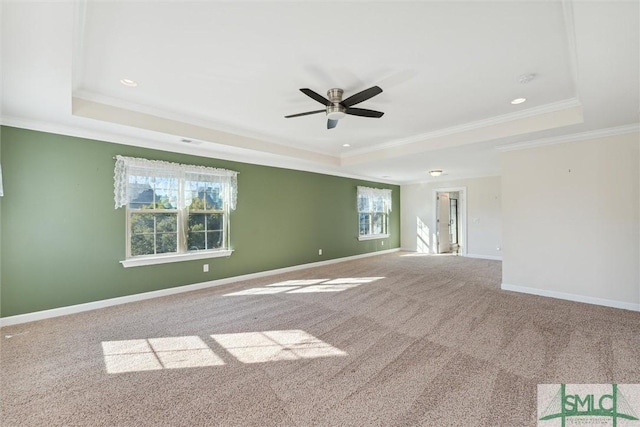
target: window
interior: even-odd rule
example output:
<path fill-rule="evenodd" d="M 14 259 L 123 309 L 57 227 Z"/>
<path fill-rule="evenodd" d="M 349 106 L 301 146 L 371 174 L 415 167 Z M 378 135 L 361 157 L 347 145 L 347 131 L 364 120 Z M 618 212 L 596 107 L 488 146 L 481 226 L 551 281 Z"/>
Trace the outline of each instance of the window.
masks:
<path fill-rule="evenodd" d="M 359 239 L 364 240 L 368 239 L 389 237 L 389 213 L 391 210 L 391 190 L 387 189 L 379 189 L 359 186 L 357 189 L 357 200 L 359 223 Z"/>
<path fill-rule="evenodd" d="M 115 198 L 116 208 L 126 206 L 126 260 L 122 262 L 125 267 L 200 258 L 230 255 L 229 240 L 229 211 L 235 209 L 237 194 L 237 172 L 228 170 L 117 156 L 115 170 Z"/>

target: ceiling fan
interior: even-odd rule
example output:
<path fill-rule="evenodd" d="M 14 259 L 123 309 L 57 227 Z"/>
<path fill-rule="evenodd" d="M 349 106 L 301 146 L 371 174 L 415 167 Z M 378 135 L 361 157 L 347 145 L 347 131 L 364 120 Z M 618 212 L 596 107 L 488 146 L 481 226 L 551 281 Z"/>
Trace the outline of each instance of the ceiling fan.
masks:
<path fill-rule="evenodd" d="M 383 116 L 383 112 L 366 109 L 356 108 L 352 108 L 352 106 L 369 99 L 381 93 L 382 89 L 376 85 L 370 88 L 362 91 L 342 100 L 343 90 L 338 88 L 334 88 L 327 91 L 327 95 L 328 99 L 308 88 L 303 88 L 299 90 L 313 99 L 326 106 L 325 109 L 318 110 L 301 113 L 285 116 L 285 118 L 290 118 L 325 112 L 327 117 L 327 129 L 335 128 L 338 123 L 338 120 L 343 118 L 346 114 L 364 117 L 379 118 Z"/>

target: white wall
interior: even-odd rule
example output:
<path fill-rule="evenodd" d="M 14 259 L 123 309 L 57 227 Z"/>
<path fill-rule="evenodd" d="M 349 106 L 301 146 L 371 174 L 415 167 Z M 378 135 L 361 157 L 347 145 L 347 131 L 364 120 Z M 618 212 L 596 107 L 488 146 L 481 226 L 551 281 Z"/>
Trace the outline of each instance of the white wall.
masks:
<path fill-rule="evenodd" d="M 503 277 L 503 288 L 522 291 L 638 310 L 640 300 L 640 272 L 639 268 L 640 248 L 639 228 L 640 196 L 639 165 L 640 134 L 633 134 L 554 145 L 504 153 L 502 157 Z"/>
<path fill-rule="evenodd" d="M 403 250 L 431 253 L 435 253 L 435 216 L 434 189 L 445 188 L 466 187 L 467 231 L 467 256 L 500 259 L 502 253 L 497 248 L 502 246 L 501 229 L 501 183 L 500 176 L 474 179 L 450 181 L 439 181 L 420 184 L 405 185 L 401 186 L 401 229 L 401 246 Z"/>

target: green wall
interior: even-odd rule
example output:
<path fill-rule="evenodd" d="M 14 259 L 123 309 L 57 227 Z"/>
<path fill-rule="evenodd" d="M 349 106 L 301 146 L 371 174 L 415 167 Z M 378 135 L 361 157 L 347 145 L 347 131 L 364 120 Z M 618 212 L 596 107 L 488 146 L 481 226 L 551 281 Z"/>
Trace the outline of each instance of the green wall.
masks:
<path fill-rule="evenodd" d="M 0 144 L 5 195 L 0 206 L 1 263 L 0 268 L 0 316 L 4 317 L 274 269 L 400 247 L 400 186 L 166 152 L 2 126 Z M 125 209 L 114 210 L 113 189 L 114 158 L 116 154 L 231 169 L 239 172 L 237 209 L 231 213 L 231 246 L 235 251 L 231 257 L 181 262 L 124 269 L 119 262 L 125 258 Z M 358 185 L 393 189 L 393 209 L 390 219 L 390 239 L 357 241 L 356 189 Z M 201 270 L 205 262 L 211 267 L 207 274 Z"/>

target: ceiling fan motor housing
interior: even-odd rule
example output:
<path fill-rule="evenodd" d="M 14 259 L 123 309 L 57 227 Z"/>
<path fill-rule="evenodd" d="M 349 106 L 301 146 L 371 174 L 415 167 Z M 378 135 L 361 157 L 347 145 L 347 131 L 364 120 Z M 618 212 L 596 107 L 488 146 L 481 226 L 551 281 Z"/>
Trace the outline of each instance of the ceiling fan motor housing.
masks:
<path fill-rule="evenodd" d="M 338 88 L 334 88 L 327 91 L 327 96 L 332 105 L 328 105 L 326 110 L 327 112 L 327 118 L 331 120 L 338 120 L 344 118 L 346 114 L 346 108 L 340 104 L 343 94 L 343 90 Z"/>

